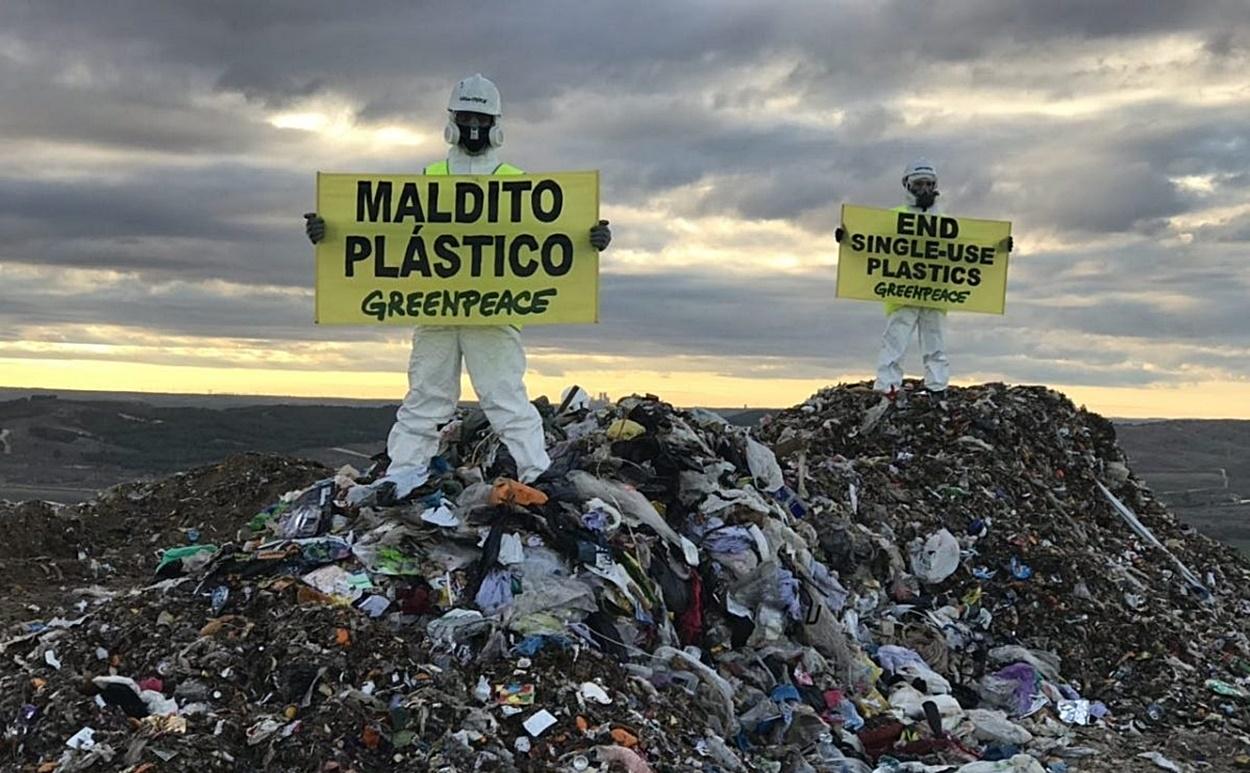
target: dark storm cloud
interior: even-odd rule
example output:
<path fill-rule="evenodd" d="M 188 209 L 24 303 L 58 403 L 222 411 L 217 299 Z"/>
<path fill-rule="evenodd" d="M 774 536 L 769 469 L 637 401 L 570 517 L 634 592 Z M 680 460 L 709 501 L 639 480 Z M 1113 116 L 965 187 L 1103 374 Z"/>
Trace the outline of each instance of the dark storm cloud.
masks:
<path fill-rule="evenodd" d="M 31 180 L 0 177 L 0 211 L 7 237 L 30 238 L 54 231 L 64 238 L 95 237 L 132 238 L 141 236 L 238 239 L 255 237 L 259 230 L 234 220 L 272 207 L 288 190 L 309 188 L 307 176 L 283 175 L 267 170 L 220 166 L 200 173 L 156 168 L 123 183 Z"/>
<path fill-rule="evenodd" d="M 1243 211 L 1211 218 L 1192 229 L 1193 244 L 1178 243 L 1170 219 L 1247 203 L 1250 133 L 1244 96 L 1197 107 L 1186 100 L 1250 66 L 1250 7 L 1242 0 L 1203 2 L 960 0 L 938 4 L 795 2 L 779 10 L 754 2 L 684 2 L 638 7 L 613 2 L 455 4 L 121 0 L 117 2 L 9 2 L 0 7 L 0 182 L 0 265 L 44 266 L 46 273 L 0 286 L 0 324 L 10 339 L 70 324 L 115 324 L 169 335 L 378 342 L 401 332 L 310 327 L 311 298 L 282 288 L 308 289 L 310 254 L 299 227 L 326 144 L 310 133 L 275 128 L 264 120 L 271 110 L 300 110 L 310 98 L 348 103 L 365 124 L 399 123 L 438 135 L 449 85 L 461 75 L 482 70 L 503 86 L 508 158 L 530 169 L 601 168 L 605 216 L 617 206 L 650 210 L 656 197 L 673 195 L 671 215 L 783 220 L 827 237 L 843 201 L 894 205 L 903 163 L 919 154 L 938 162 L 948 210 L 1014 220 L 1020 243 L 1049 234 L 1074 247 L 1016 258 L 1008 317 L 953 316 L 959 369 L 1073 383 L 1140 384 L 1179 378 L 1184 362 L 1244 377 L 1250 335 L 1236 317 L 1250 285 L 1242 254 L 1250 234 Z M 833 301 L 832 268 L 772 276 L 653 269 L 648 273 L 614 274 L 607 254 L 602 325 L 527 331 L 532 345 L 662 362 L 685 354 L 715 358 L 730 372 L 759 377 L 822 377 L 869 370 L 882 317 L 876 305 Z M 1017 96 L 1023 105 L 1117 93 L 1143 83 L 1172 85 L 1147 101 L 1085 114 L 970 114 L 978 101 Z M 1197 51 L 1170 61 L 1120 61 L 1136 45 L 1180 36 L 1201 41 Z M 659 252 L 678 232 L 632 233 L 618 222 L 615 249 Z M 87 290 L 58 280 L 89 268 L 123 272 L 132 280 Z M 387 171 L 411 168 L 442 149 L 435 143 L 387 154 Z M 905 107 L 938 86 L 971 95 L 968 105 Z M 1153 370 L 1108 342 L 1155 342 L 1152 358 L 1175 369 Z M 1208 179 L 1208 189 L 1186 187 L 1186 177 Z"/>
<path fill-rule="evenodd" d="M 5 76 L 0 82 L 0 134 L 9 141 L 34 140 L 63 143 L 70 146 L 129 149 L 134 152 L 178 154 L 260 152 L 265 143 L 279 140 L 273 128 L 232 114 L 222 108 L 188 103 L 189 93 L 160 80 L 146 93 L 137 82 L 107 87 L 50 83 L 51 73 L 43 71 L 33 73 L 11 66 L 0 69 Z"/>
<path fill-rule="evenodd" d="M 224 128 L 220 108 L 194 107 L 197 88 L 237 93 L 270 106 L 285 106 L 314 92 L 351 96 L 375 119 L 429 117 L 435 131 L 447 84 L 468 67 L 486 70 L 502 81 L 515 150 L 532 168 L 596 165 L 605 170 L 606 192 L 633 203 L 649 193 L 728 173 L 755 176 L 755 190 L 710 191 L 695 210 L 751 217 L 798 217 L 848 196 L 889 189 L 907 155 L 924 151 L 964 179 L 986 160 L 1008 165 L 1011 155 L 1048 138 L 1057 151 L 1090 137 L 1089 127 L 1078 124 L 961 127 L 922 124 L 911 142 L 893 136 L 900 117 L 876 107 L 895 90 L 945 78 L 943 68 L 955 63 L 986 64 L 990 83 L 996 58 L 1012 56 L 1004 47 L 1038 41 L 1109 37 L 1126 39 L 1151 32 L 1214 29 L 1246 13 L 1237 3 L 1201 7 L 1167 3 L 1129 12 L 1119 3 L 1073 3 L 1053 13 L 1029 3 L 964 2 L 935 9 L 911 4 L 882 8 L 818 3 L 792 5 L 781 15 L 743 4 L 675 4 L 643 15 L 620 5 L 587 3 L 545 14 L 542 7 L 493 4 L 467 19 L 461 6 L 422 8 L 400 3 L 352 7 L 318 3 L 216 4 L 123 3 L 121 13 L 92 4 L 19 6 L 6 14 L 36 49 L 57 50 L 72 42 L 74 57 L 87 69 L 104 60 L 103 90 L 55 84 L 50 118 L 19 121 L 15 131 L 123 142 L 128 132 L 135 144 L 203 152 L 285 142 L 280 133 L 255 124 Z M 1141 175 L 1129 169 L 1125 187 L 1144 192 L 1116 199 L 1107 213 L 1085 207 L 1041 206 L 1055 226 L 1097 231 L 1127 229 L 1148 218 L 1179 211 L 1162 186 L 1141 186 Z M 814 127 L 764 106 L 781 94 L 849 111 L 845 124 Z M 1056 174 L 1046 165 L 1019 169 L 1036 188 L 1086 190 L 1086 181 Z M 756 64 L 788 68 L 789 74 L 773 84 L 741 82 Z M 46 63 L 35 57 L 36 64 L 11 66 L 19 77 L 32 67 L 37 84 L 47 83 L 59 56 Z M 466 49 L 463 36 L 449 33 L 471 21 L 492 44 Z M 760 125 L 740 126 L 725 117 L 728 109 L 761 111 Z M 1114 184 L 1116 158 L 1095 158 L 1091 167 Z M 525 132 L 524 125 L 548 122 L 541 139 Z M 612 37 L 581 34 L 598 26 L 613 29 Z M 8 100 L 22 104 L 37 100 L 24 91 Z M 647 99 L 654 107 L 640 111 L 630 98 Z M 1050 79 L 1049 87 L 1063 89 L 1063 79 Z M 1131 217 L 1139 205 L 1149 214 Z"/>
<path fill-rule="evenodd" d="M 6 236 L 0 247 L 0 261 L 70 269 L 140 270 L 151 279 L 222 279 L 238 283 L 310 285 L 311 248 L 302 239 L 298 205 L 313 200 L 313 181 L 306 175 L 222 163 L 200 171 L 155 166 L 121 181 L 37 180 L 0 177 L 0 228 Z M 264 213 L 286 214 L 286 218 L 275 223 L 255 219 Z"/>

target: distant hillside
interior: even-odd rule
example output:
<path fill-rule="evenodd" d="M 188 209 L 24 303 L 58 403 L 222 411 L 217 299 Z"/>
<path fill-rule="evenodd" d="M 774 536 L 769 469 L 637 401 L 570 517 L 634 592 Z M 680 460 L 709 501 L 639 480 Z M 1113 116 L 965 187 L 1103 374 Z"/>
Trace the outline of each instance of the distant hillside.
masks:
<path fill-rule="evenodd" d="M 322 405 L 360 407 L 376 407 L 395 404 L 396 400 L 380 400 L 322 397 L 300 397 L 219 393 L 203 394 L 53 389 L 37 389 L 0 386 L 0 402 L 35 397 L 39 398 L 56 397 L 63 400 L 94 402 L 103 401 L 141 403 L 159 407 L 185 407 L 218 408 L 270 405 Z"/>
<path fill-rule="evenodd" d="M 717 409 L 716 411 L 726 418 L 730 423 L 739 426 L 753 426 L 758 424 L 765 417 L 778 413 L 779 409 L 768 409 L 755 408 L 751 409 Z"/>
<path fill-rule="evenodd" d="M 1229 488 L 1250 491 L 1250 420 L 1162 420 L 1144 423 L 1122 422 L 1116 428 L 1124 449 L 1136 460 L 1137 465 L 1156 475 L 1156 481 L 1168 480 L 1167 476 L 1175 476 L 1175 489 L 1210 489 L 1214 483 L 1219 488 L 1226 473 Z"/>
<path fill-rule="evenodd" d="M 1208 534 L 1250 552 L 1250 420 L 1164 420 L 1142 423 L 1119 423 L 1116 434 L 1137 475 L 1144 479 L 1177 516 Z"/>
<path fill-rule="evenodd" d="M 0 497 L 19 498 L 5 490 L 13 487 L 64 488 L 60 500 L 76 499 L 67 493 L 78 489 L 82 494 L 126 480 L 159 475 L 219 460 L 244 450 L 291 454 L 308 449 L 383 441 L 394 417 L 395 406 L 353 407 L 318 405 L 262 405 L 216 408 L 154 406 L 144 402 L 103 400 L 73 400 L 50 397 L 33 397 L 0 403 Z"/>

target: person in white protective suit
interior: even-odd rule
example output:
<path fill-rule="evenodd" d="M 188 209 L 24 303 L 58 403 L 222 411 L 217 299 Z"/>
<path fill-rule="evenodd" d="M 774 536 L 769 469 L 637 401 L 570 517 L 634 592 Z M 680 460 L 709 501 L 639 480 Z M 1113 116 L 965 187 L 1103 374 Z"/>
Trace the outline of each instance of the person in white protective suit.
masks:
<path fill-rule="evenodd" d="M 462 358 L 483 410 L 515 461 L 519 480 L 533 482 L 549 467 L 542 421 L 535 407 L 530 403 L 523 380 L 527 365 L 519 330 L 512 326 L 420 326 L 415 327 L 409 367 L 409 388 L 388 438 L 387 451 L 391 461 L 386 477 L 397 482 L 397 494 L 400 498 L 427 479 L 429 461 L 439 452 L 439 427 L 453 418 L 460 394 L 461 362 Z M 503 142 L 501 98 L 496 85 L 478 73 L 458 82 L 451 92 L 444 138 L 450 147 L 447 157 L 424 167 L 425 175 L 523 175 L 523 170 L 500 161 L 497 151 Z M 605 250 L 612 239 L 608 221 L 602 220 L 590 228 L 590 241 L 595 250 Z M 307 235 L 314 244 L 325 237 L 325 221 L 314 213 L 305 214 Z"/>
<path fill-rule="evenodd" d="M 914 332 L 918 330 L 927 390 L 940 398 L 949 385 L 949 365 L 945 344 L 946 310 L 886 302 L 887 321 L 878 358 L 874 389 L 893 399 L 898 395 L 903 383 L 903 361 Z M 934 165 L 924 159 L 917 159 L 905 167 L 902 184 L 906 192 L 906 203 L 894 210 L 938 215 L 941 211 L 936 201 L 939 195 L 937 174 Z M 844 235 L 844 228 L 838 227 L 834 236 L 840 243 Z"/>
<path fill-rule="evenodd" d="M 918 331 L 924 369 L 926 389 L 934 393 L 942 393 L 949 386 L 949 363 L 945 346 L 945 332 L 946 310 L 886 303 L 887 321 L 877 362 L 875 390 L 893 396 L 901 388 L 903 379 L 903 361 L 914 331 Z M 894 210 L 937 215 L 941 211 L 936 200 L 940 194 L 937 188 L 938 181 L 935 166 L 923 159 L 919 159 L 907 165 L 902 178 L 902 184 L 906 192 L 906 203 Z"/>

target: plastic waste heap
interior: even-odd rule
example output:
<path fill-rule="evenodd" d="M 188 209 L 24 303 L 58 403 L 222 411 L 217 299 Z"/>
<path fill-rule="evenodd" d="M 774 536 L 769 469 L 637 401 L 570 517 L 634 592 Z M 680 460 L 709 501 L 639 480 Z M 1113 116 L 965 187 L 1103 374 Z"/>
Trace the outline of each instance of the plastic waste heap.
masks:
<path fill-rule="evenodd" d="M 1250 564 L 1177 522 L 1130 471 L 1109 423 L 1047 389 L 990 384 L 884 406 L 865 384 L 832 387 L 748 430 L 705 410 L 679 410 L 651 396 L 560 412 L 540 400 L 553 468 L 531 486 L 516 482 L 507 454 L 478 410 L 464 411 L 445 427 L 429 481 L 409 492 L 386 479 L 384 457 L 367 470 L 299 467 L 305 481 L 221 529 L 176 515 L 195 543 L 153 545 L 148 534 L 121 530 L 78 548 L 81 561 L 104 567 L 138 544 L 145 581 L 126 584 L 123 566 L 78 589 L 66 582 L 63 604 L 38 606 L 0 632 L 0 767 L 17 770 L 642 771 L 1041 772 L 1176 769 L 1238 769 L 1250 718 Z M 194 481 L 229 478 L 203 470 L 158 484 L 125 485 L 61 519 L 87 525 L 125 516 L 158 532 Z M 1176 737 L 1189 737 L 1204 759 L 1177 757 Z M 236 489 L 254 495 L 261 483 L 249 478 Z"/>

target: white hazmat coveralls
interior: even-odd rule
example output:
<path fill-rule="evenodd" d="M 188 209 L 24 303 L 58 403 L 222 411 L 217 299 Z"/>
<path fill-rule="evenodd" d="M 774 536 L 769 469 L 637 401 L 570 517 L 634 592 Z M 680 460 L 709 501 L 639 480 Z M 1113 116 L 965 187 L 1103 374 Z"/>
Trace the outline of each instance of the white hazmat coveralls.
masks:
<path fill-rule="evenodd" d="M 945 332 L 946 314 L 942 309 L 886 304 L 887 321 L 878 358 L 876 380 L 873 388 L 879 392 L 887 393 L 901 388 L 904 374 L 903 361 L 914 331 L 918 329 L 927 389 L 936 392 L 944 390 L 949 386 L 949 363 L 945 348 Z M 925 210 L 916 207 L 912 198 L 910 205 L 898 208 L 899 211 L 927 214 L 941 214 L 937 203 Z"/>
<path fill-rule="evenodd" d="M 523 380 L 527 365 L 519 331 L 513 326 L 423 326 L 415 327 L 409 367 L 409 389 L 389 435 L 387 447 L 391 463 L 387 476 L 424 477 L 430 461 L 439 451 L 439 426 L 452 419 L 460 396 L 461 359 L 465 362 L 474 391 L 494 431 L 500 435 L 516 463 L 520 480 L 530 483 L 550 466 L 541 417 L 528 398 Z M 494 147 L 472 156 L 456 145 L 449 149 L 448 170 L 449 174 L 491 174 L 501 165 Z"/>

